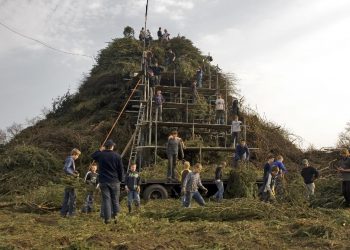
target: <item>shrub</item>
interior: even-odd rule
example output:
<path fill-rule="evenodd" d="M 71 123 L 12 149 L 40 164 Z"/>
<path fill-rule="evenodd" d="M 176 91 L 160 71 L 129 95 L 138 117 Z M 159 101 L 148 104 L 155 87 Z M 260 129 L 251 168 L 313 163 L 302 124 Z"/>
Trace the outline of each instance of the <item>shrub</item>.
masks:
<path fill-rule="evenodd" d="M 8 193 L 23 193 L 28 190 L 45 184 L 50 180 L 57 181 L 56 172 L 62 167 L 60 163 L 52 154 L 45 150 L 32 146 L 21 145 L 7 150 L 0 156 L 0 172 L 2 176 L 1 181 L 0 192 L 1 194 Z"/>
<path fill-rule="evenodd" d="M 228 181 L 228 185 L 225 193 L 228 197 L 233 198 L 239 198 L 243 197 L 250 198 L 256 197 L 257 193 L 257 187 L 256 182 L 258 175 L 255 166 L 248 162 L 239 162 L 238 167 L 232 170 Z"/>

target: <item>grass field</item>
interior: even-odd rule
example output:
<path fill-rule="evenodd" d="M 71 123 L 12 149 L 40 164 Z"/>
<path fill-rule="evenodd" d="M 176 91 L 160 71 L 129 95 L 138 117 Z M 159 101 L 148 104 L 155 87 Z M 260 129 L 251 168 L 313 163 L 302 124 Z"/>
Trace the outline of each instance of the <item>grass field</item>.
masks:
<path fill-rule="evenodd" d="M 302 248 L 307 249 L 347 249 L 350 245 L 350 210 L 334 209 L 309 208 L 305 206 L 292 207 L 287 204 L 268 204 L 249 199 L 238 199 L 226 200 L 220 204 L 209 201 L 206 207 L 199 207 L 195 205 L 191 208 L 185 209 L 181 207 L 179 200 L 168 199 L 170 200 L 154 200 L 142 205 L 141 211 L 127 214 L 125 200 L 122 201 L 122 211 L 118 217 L 117 224 L 104 225 L 97 211 L 89 215 L 78 213 L 74 218 L 60 218 L 58 211 L 43 214 L 25 213 L 10 207 L 2 208 L 0 212 L 0 249 L 298 249 Z"/>

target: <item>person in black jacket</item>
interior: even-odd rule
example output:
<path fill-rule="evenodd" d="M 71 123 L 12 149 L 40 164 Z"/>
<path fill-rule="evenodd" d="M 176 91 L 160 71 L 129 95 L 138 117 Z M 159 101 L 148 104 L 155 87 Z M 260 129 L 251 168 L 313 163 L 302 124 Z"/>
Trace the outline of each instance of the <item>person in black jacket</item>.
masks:
<path fill-rule="evenodd" d="M 239 118 L 239 112 L 240 114 L 239 109 L 239 103 L 237 98 L 233 98 L 231 111 L 233 116 L 238 116 Z"/>
<path fill-rule="evenodd" d="M 306 185 L 307 193 L 307 198 L 309 198 L 314 195 L 315 189 L 315 187 L 314 180 L 318 178 L 319 177 L 319 173 L 314 167 L 310 166 L 308 161 L 309 160 L 305 159 L 302 162 L 303 168 L 301 172 L 301 176 L 303 177 L 305 185 Z"/>
<path fill-rule="evenodd" d="M 163 68 L 158 65 L 158 62 L 156 62 L 154 66 L 151 67 L 151 68 L 153 72 L 153 76 L 152 81 L 153 81 L 153 85 L 158 85 L 156 86 L 160 85 L 161 78 L 161 74 L 163 70 Z"/>
<path fill-rule="evenodd" d="M 213 197 L 217 202 L 222 202 L 223 198 L 224 191 L 224 187 L 222 177 L 223 174 L 222 173 L 224 167 L 226 167 L 226 162 L 224 161 L 219 165 L 218 165 L 215 171 L 215 181 L 214 181 L 218 189 L 218 190 Z"/>
<path fill-rule="evenodd" d="M 81 211 L 84 213 L 88 213 L 93 211 L 94 194 L 95 192 L 98 188 L 98 181 L 97 164 L 94 162 L 90 165 L 89 170 L 86 174 L 84 180 L 86 184 L 87 197 L 86 197 L 84 205 Z"/>
<path fill-rule="evenodd" d="M 104 145 L 100 150 L 95 152 L 91 156 L 98 164 L 100 169 L 99 172 L 99 180 L 102 197 L 102 203 L 104 222 L 107 224 L 111 222 L 111 218 L 114 218 L 116 220 L 117 215 L 120 210 L 119 204 L 120 190 L 120 184 L 123 180 L 124 174 L 124 169 L 122 161 L 121 156 L 113 151 L 115 144 L 112 140 L 107 140 Z"/>
<path fill-rule="evenodd" d="M 159 27 L 159 29 L 157 33 L 158 39 L 160 42 L 161 40 L 163 35 L 161 27 Z"/>
<path fill-rule="evenodd" d="M 140 206 L 140 187 L 141 181 L 139 173 L 136 170 L 136 163 L 132 163 L 130 166 L 130 169 L 125 178 L 125 190 L 127 191 L 128 203 L 128 207 L 129 213 L 131 213 L 132 207 L 132 203 L 135 202 L 135 205 L 138 209 Z"/>

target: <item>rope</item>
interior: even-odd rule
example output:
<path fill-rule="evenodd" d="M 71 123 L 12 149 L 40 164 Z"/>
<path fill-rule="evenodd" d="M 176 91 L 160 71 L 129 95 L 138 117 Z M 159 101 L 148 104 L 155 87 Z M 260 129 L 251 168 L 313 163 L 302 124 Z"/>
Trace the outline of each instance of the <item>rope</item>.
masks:
<path fill-rule="evenodd" d="M 58 52 L 62 53 L 76 56 L 80 56 L 90 58 L 95 62 L 96 62 L 95 58 L 92 56 L 84 54 L 70 52 L 59 49 L 56 48 L 46 43 L 39 40 L 23 34 L 17 31 L 5 24 L 1 22 L 0 21 L 0 25 L 7 29 L 8 30 L 20 36 L 29 40 L 31 40 L 44 46 L 48 48 L 57 52 Z"/>
<path fill-rule="evenodd" d="M 139 79 L 139 80 L 136 85 L 132 91 L 132 92 L 128 98 L 122 109 L 114 123 L 112 127 L 107 135 L 105 139 L 101 145 L 102 146 L 103 146 L 110 136 L 118 122 L 124 111 L 131 98 L 138 87 L 142 79 Z"/>

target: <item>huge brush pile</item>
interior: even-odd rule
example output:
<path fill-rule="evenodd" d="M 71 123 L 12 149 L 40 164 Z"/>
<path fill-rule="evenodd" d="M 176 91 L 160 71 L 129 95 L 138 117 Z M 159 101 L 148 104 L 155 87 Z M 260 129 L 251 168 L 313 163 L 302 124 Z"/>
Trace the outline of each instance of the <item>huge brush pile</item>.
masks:
<path fill-rule="evenodd" d="M 100 51 L 96 64 L 82 82 L 77 93 L 68 93 L 55 99 L 50 110 L 46 117 L 35 125 L 28 127 L 10 141 L 5 147 L 0 149 L 0 173 L 1 177 L 0 198 L 12 200 L 17 197 L 23 197 L 27 204 L 37 204 L 42 207 L 48 208 L 57 206 L 52 190 L 57 189 L 57 193 L 63 192 L 63 183 L 61 177 L 64 160 L 74 146 L 84 152 L 76 163 L 77 168 L 81 175 L 85 174 L 91 160 L 89 155 L 97 149 L 109 130 L 139 77 L 133 78 L 134 73 L 139 73 L 143 47 L 142 43 L 132 38 L 118 38 L 110 42 L 107 47 Z M 287 167 L 292 168 L 302 157 L 302 153 L 290 139 L 289 134 L 283 128 L 262 119 L 256 114 L 248 112 L 242 112 L 248 127 L 247 136 L 248 146 L 260 148 L 252 157 L 255 166 L 252 172 L 248 167 L 247 172 L 233 173 L 232 178 L 238 178 L 249 186 L 258 173 L 261 175 L 260 167 L 268 153 L 281 154 L 285 156 Z M 199 49 L 193 46 L 192 42 L 184 37 L 172 38 L 168 43 L 153 42 L 150 47 L 160 65 L 164 65 L 165 52 L 170 48 L 177 54 L 177 82 L 188 87 L 195 78 L 195 73 L 198 66 L 202 64 L 205 56 L 200 53 Z M 117 151 L 122 152 L 134 130 L 135 119 L 130 115 L 124 114 L 111 136 L 117 143 Z M 202 174 L 204 178 L 213 178 L 216 164 L 223 160 L 231 163 L 232 155 L 216 153 L 209 153 L 203 156 L 202 162 L 205 167 Z M 145 170 L 142 175 L 146 178 L 158 178 L 165 176 L 166 168 L 165 154 L 159 154 L 163 159 L 158 160 L 158 165 Z M 192 138 L 191 131 L 187 130 L 178 131 L 189 147 L 203 145 L 204 141 L 214 141 L 209 138 Z M 220 89 L 225 89 L 227 82 L 230 93 L 235 93 L 235 81 L 224 74 L 219 74 Z M 194 110 L 194 115 L 206 119 L 211 107 L 200 99 L 198 106 Z M 234 192 L 231 196 L 253 196 L 254 191 L 252 186 Z M 159 144 L 165 143 L 171 129 L 159 129 Z M 162 83 L 172 80 L 172 72 L 163 72 Z M 171 112 L 164 112 L 163 120 L 179 119 Z M 288 185 L 293 188 L 287 194 L 291 195 L 300 182 L 291 180 Z M 198 160 L 198 156 L 187 153 L 186 157 L 192 158 L 192 164 Z M 215 67 L 210 67 L 213 75 L 217 73 Z M 289 197 L 285 200 L 294 200 Z M 232 102 L 230 96 L 228 102 Z"/>

